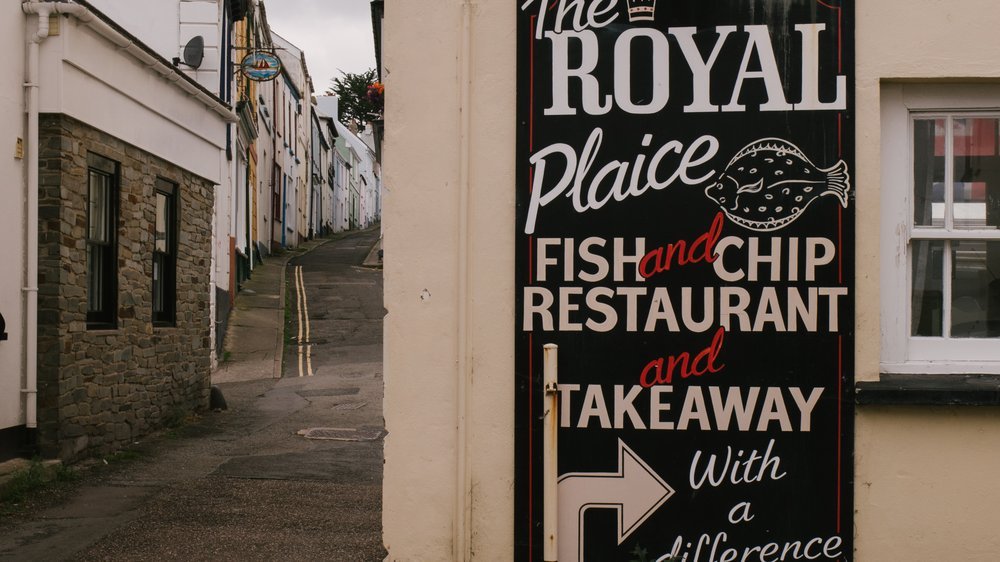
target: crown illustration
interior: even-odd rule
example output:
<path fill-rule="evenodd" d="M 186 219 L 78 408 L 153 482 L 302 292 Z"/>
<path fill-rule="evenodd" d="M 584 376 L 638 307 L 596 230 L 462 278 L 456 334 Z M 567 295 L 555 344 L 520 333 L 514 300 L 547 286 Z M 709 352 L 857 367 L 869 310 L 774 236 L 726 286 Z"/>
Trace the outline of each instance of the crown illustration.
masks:
<path fill-rule="evenodd" d="M 656 0 L 627 0 L 628 7 L 627 7 L 629 22 L 642 21 L 650 21 L 654 19 L 655 11 L 655 6 Z"/>

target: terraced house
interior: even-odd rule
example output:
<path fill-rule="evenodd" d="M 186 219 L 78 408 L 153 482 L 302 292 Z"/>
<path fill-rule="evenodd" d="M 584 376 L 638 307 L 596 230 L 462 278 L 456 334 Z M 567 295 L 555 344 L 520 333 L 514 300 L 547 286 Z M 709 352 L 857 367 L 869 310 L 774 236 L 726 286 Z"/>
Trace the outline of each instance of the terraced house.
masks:
<path fill-rule="evenodd" d="M 26 95 L 4 97 L 8 114 L 27 113 L 27 127 L 12 177 L 24 177 L 26 206 L 17 224 L 28 226 L 15 237 L 22 254 L 10 263 L 23 263 L 23 268 L 11 267 L 6 287 L 25 287 L 23 316 L 12 313 L 22 350 L 5 364 L 24 368 L 4 370 L 5 397 L 16 397 L 0 411 L 20 414 L 16 420 L 5 420 L 8 452 L 35 448 L 44 456 L 70 459 L 95 452 L 110 451 L 171 420 L 207 404 L 212 362 L 211 280 L 214 199 L 222 178 L 227 126 L 236 119 L 231 107 L 90 3 L 27 2 L 8 6 L 13 52 L 25 52 Z"/>

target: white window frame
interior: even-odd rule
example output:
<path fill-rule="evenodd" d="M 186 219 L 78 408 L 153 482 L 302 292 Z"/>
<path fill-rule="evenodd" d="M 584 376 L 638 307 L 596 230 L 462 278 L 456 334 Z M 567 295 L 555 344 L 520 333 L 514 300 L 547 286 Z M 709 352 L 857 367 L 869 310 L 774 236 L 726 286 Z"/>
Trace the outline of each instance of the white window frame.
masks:
<path fill-rule="evenodd" d="M 920 118 L 1000 116 L 1000 84 L 929 84 L 884 82 L 881 86 L 881 187 L 880 191 L 881 239 L 881 363 L 882 373 L 931 374 L 1000 374 L 1000 338 L 955 338 L 911 336 L 911 278 L 912 272 L 910 240 L 1000 240 L 1000 230 L 947 230 L 915 227 L 913 217 L 913 121 Z M 946 198 L 950 201 L 952 180 L 952 161 L 946 164 Z M 946 141 L 949 147 L 953 141 L 949 135 Z"/>

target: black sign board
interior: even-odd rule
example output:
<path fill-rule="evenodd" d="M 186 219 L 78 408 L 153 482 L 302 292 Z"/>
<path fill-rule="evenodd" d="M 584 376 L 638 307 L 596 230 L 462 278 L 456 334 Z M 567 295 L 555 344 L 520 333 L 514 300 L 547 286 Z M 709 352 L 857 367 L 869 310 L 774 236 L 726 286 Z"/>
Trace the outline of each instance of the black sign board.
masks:
<path fill-rule="evenodd" d="M 515 551 L 518 560 L 542 560 L 542 346 L 559 345 L 559 561 L 665 561 L 708 562 L 852 559 L 854 246 L 853 3 L 838 0 L 518 0 L 518 75 Z"/>

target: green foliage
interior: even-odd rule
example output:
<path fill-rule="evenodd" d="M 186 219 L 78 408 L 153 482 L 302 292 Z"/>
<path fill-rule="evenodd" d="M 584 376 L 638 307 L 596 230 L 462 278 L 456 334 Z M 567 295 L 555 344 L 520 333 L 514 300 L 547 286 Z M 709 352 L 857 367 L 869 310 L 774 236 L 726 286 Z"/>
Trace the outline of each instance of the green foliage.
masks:
<path fill-rule="evenodd" d="M 14 503 L 21 503 L 29 493 L 42 487 L 46 481 L 45 473 L 40 461 L 34 460 L 27 470 L 19 472 L 12 477 L 4 488 L 0 497 L 0 501 Z"/>
<path fill-rule="evenodd" d="M 78 476 L 75 470 L 67 466 L 60 464 L 52 468 L 47 469 L 39 458 L 34 458 L 28 468 L 17 473 L 0 488 L 0 504 L 19 504 L 23 502 L 32 494 L 47 487 L 53 482 L 67 482 L 76 480 Z"/>
<path fill-rule="evenodd" d="M 382 96 L 369 96 L 369 88 L 376 84 L 376 69 L 370 69 L 364 72 L 356 74 L 341 71 L 342 76 L 332 80 L 332 85 L 327 91 L 327 95 L 337 95 L 339 102 L 339 119 L 342 123 L 349 124 L 352 120 L 358 122 L 361 127 L 382 113 Z"/>

